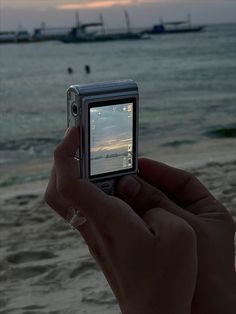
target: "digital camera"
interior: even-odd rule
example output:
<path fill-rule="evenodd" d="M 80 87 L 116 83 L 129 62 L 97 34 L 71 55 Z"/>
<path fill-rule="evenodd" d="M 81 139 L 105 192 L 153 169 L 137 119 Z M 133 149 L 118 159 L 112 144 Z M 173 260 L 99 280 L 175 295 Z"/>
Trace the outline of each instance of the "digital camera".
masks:
<path fill-rule="evenodd" d="M 75 157 L 78 161 L 79 167 L 80 177 L 84 179 L 88 179 L 94 183 L 107 194 L 115 194 L 115 185 L 117 178 L 124 175 L 137 173 L 138 145 L 138 109 L 139 97 L 137 84 L 132 80 L 110 81 L 109 82 L 74 85 L 70 86 L 67 92 L 67 126 L 70 127 L 74 126 L 78 128 L 80 140 L 79 147 Z"/>

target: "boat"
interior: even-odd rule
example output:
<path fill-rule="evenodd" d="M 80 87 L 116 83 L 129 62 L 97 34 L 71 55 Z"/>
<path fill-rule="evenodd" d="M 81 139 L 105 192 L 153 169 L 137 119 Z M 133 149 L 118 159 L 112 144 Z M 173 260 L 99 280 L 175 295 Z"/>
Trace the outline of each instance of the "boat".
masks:
<path fill-rule="evenodd" d="M 72 28 L 70 27 L 46 27 L 43 25 L 42 27 L 34 29 L 33 38 L 34 41 L 57 41 L 63 38 L 68 35 L 71 31 Z"/>
<path fill-rule="evenodd" d="M 79 21 L 78 14 L 76 17 L 76 26 L 72 28 L 70 32 L 64 36 L 62 36 L 59 40 L 65 43 L 73 43 L 96 42 L 112 41 L 119 40 L 134 40 L 141 39 L 145 38 L 145 34 L 142 32 L 135 32 L 131 31 L 129 17 L 127 11 L 124 11 L 126 22 L 127 28 L 122 32 L 112 32 L 105 30 L 102 15 L 100 17 L 100 22 L 89 23 L 81 24 Z M 90 31 L 88 30 L 95 27 L 95 30 Z M 97 28 L 100 27 L 100 29 Z"/>
<path fill-rule="evenodd" d="M 144 31 L 145 33 L 152 34 L 171 34 L 184 33 L 188 33 L 199 32 L 204 30 L 205 26 L 201 25 L 192 25 L 191 22 L 190 15 L 187 20 L 179 21 L 165 22 L 161 19 L 159 24 L 153 25 L 154 26 L 150 29 Z"/>
<path fill-rule="evenodd" d="M 0 43 L 22 43 L 31 42 L 31 36 L 29 32 L 25 30 L 20 30 L 18 31 L 1 31 L 0 34 Z"/>
<path fill-rule="evenodd" d="M 54 41 L 60 41 L 66 43 L 72 43 L 95 42 L 107 41 L 122 40 L 130 40 L 143 39 L 148 37 L 142 32 L 135 32 L 131 31 L 130 23 L 129 18 L 127 11 L 124 11 L 126 22 L 127 28 L 122 32 L 113 32 L 105 30 L 104 25 L 103 18 L 100 14 L 100 22 L 87 23 L 81 24 L 79 20 L 78 10 L 76 13 L 76 22 L 74 27 L 46 27 L 46 24 L 43 22 L 39 28 L 35 28 L 32 36 L 28 31 L 23 30 L 15 31 L 8 31 L 0 32 L 0 43 L 8 43 L 31 42 Z"/>
<path fill-rule="evenodd" d="M 113 41 L 117 40 L 132 40 L 141 39 L 145 35 L 141 33 L 129 32 L 100 33 L 96 32 L 88 32 L 86 29 L 92 26 L 96 23 L 91 23 L 89 24 L 84 24 L 79 27 L 74 27 L 69 34 L 60 38 L 60 42 L 61 41 L 65 43 L 74 43 L 95 42 Z M 98 25 L 99 23 L 98 22 L 97 27 L 102 25 Z"/>

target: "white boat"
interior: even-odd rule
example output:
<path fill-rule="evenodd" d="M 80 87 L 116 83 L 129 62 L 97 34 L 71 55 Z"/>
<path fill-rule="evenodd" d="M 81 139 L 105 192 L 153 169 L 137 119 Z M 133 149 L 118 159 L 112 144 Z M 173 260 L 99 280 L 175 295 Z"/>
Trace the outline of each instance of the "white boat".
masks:
<path fill-rule="evenodd" d="M 13 43 L 26 42 L 30 42 L 31 40 L 31 36 L 29 32 L 25 30 L 21 30 L 19 31 L 1 31 L 0 34 L 0 43 Z"/>

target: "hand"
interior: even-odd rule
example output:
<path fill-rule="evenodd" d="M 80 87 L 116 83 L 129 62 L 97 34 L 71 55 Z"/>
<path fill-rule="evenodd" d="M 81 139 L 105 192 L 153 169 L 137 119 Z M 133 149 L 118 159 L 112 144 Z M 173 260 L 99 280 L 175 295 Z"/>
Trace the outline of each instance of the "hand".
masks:
<path fill-rule="evenodd" d="M 69 207 L 78 208 L 87 221 L 77 227 L 88 245 L 90 251 L 97 261 L 104 273 L 119 303 L 123 314 L 183 314 L 190 313 L 193 294 L 196 283 L 197 263 L 195 233 L 187 222 L 173 214 L 160 208 L 153 208 L 147 211 L 142 218 L 137 215 L 130 206 L 118 198 L 107 195 L 90 182 L 80 179 L 77 175 L 77 161 L 73 158 L 78 148 L 79 139 L 77 129 L 72 128 L 55 151 L 55 163 L 45 196 L 47 203 L 66 219 Z"/>
<path fill-rule="evenodd" d="M 119 196 L 133 208 L 141 217 L 153 207 L 160 207 L 177 216 L 182 218 L 192 226 L 197 236 L 198 268 L 198 272 L 197 283 L 192 306 L 192 313 L 197 314 L 230 314 L 236 313 L 236 276 L 234 264 L 234 243 L 235 225 L 229 213 L 209 192 L 195 177 L 184 171 L 170 167 L 161 163 L 145 159 L 140 159 L 139 164 L 139 177 L 128 176 L 121 179 L 118 186 L 118 190 Z"/>

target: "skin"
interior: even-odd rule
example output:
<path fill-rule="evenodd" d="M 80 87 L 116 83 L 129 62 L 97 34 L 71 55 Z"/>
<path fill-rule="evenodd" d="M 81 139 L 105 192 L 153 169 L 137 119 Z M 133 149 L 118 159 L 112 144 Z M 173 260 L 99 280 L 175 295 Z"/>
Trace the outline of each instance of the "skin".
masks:
<path fill-rule="evenodd" d="M 54 165 L 45 195 L 46 202 L 59 214 L 66 220 L 70 207 L 77 208 L 86 219 L 77 228 L 84 238 L 90 251 L 102 269 L 119 303 L 122 313 L 127 314 L 189 314 L 196 284 L 197 272 L 197 248 L 195 232 L 188 222 L 181 217 L 159 206 L 150 207 L 144 204 L 141 215 L 135 212 L 129 204 L 117 197 L 107 195 L 90 182 L 80 179 L 78 175 L 77 163 L 73 157 L 78 149 L 79 141 L 77 129 L 71 128 L 54 152 Z M 120 191 L 123 198 L 127 197 L 125 184 L 123 180 L 123 187 L 121 182 Z M 132 203 L 133 199 L 128 196 L 128 201 Z"/>
<path fill-rule="evenodd" d="M 122 178 L 119 183 L 118 188 L 119 196 L 137 212 L 142 217 L 150 208 L 157 207 L 162 207 L 170 213 L 182 218 L 191 225 L 196 234 L 197 238 L 198 272 L 197 281 L 192 306 L 192 313 L 197 314 L 231 314 L 236 313 L 236 276 L 234 263 L 235 259 L 234 243 L 235 227 L 233 220 L 228 212 L 209 192 L 195 177 L 184 171 L 170 167 L 164 164 L 154 161 L 146 159 L 139 159 L 139 177 L 129 176 Z"/>

